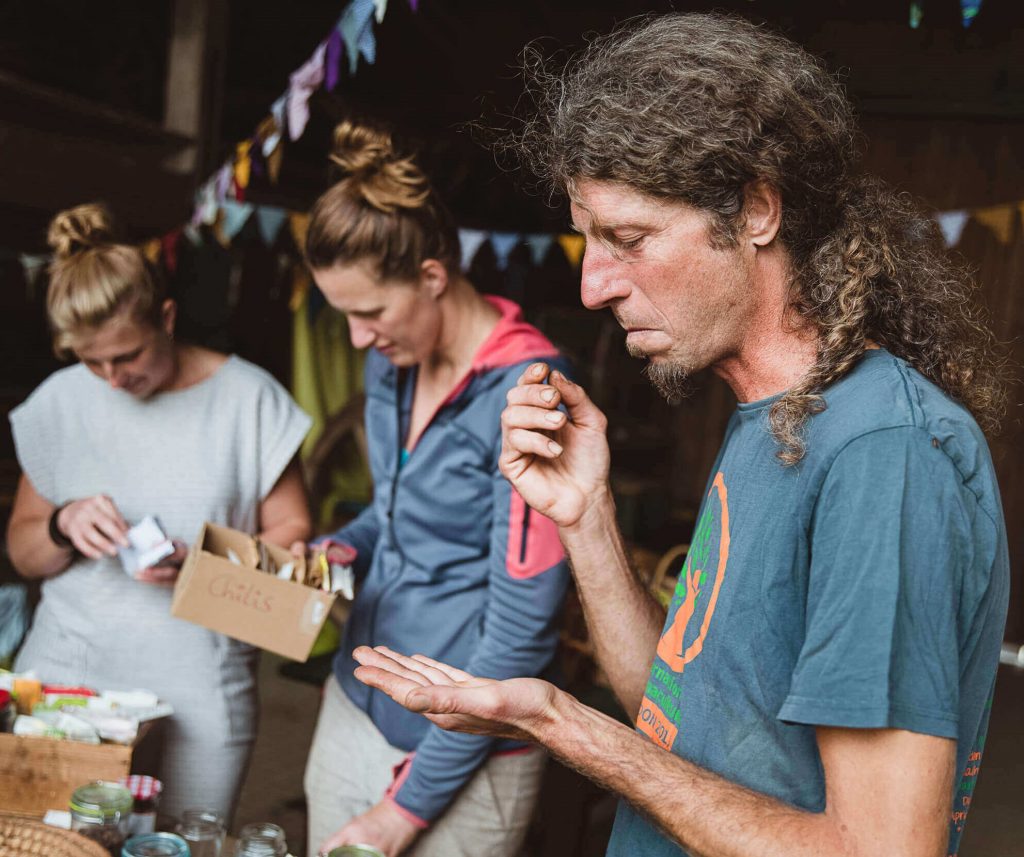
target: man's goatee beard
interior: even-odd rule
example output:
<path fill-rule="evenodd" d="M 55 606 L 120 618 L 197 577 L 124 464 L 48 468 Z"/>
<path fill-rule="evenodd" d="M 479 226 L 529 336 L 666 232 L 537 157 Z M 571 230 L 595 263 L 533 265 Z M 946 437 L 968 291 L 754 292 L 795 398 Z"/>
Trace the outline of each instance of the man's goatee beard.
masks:
<path fill-rule="evenodd" d="M 683 365 L 671 363 L 663 363 L 659 364 L 649 363 L 644 368 L 643 373 L 663 397 L 671 404 L 677 404 L 690 395 L 692 390 L 689 373 Z"/>
<path fill-rule="evenodd" d="M 656 364 L 649 361 L 643 369 L 643 373 L 660 394 L 671 404 L 676 404 L 691 394 L 692 388 L 690 380 L 690 372 L 686 366 L 678 362 L 664 362 Z M 632 357 L 643 359 L 647 359 L 647 355 L 641 350 L 627 346 L 627 350 Z"/>

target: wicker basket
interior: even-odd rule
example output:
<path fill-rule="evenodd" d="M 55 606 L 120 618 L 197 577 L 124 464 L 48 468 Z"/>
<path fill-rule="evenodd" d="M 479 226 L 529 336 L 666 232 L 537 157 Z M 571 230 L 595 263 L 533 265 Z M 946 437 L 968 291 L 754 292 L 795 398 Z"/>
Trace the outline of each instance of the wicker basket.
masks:
<path fill-rule="evenodd" d="M 4 857 L 109 857 L 109 852 L 98 844 L 76 833 L 48 826 L 38 822 L 12 818 L 0 818 L 0 854 Z"/>

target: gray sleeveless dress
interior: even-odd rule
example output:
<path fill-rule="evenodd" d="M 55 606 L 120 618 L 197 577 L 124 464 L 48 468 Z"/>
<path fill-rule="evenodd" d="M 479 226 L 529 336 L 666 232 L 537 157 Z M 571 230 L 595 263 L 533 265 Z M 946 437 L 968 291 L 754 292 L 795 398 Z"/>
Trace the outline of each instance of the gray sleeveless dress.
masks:
<path fill-rule="evenodd" d="M 296 453 L 309 428 L 310 420 L 267 372 L 233 355 L 208 379 L 192 387 L 140 400 L 111 388 L 80 364 L 53 373 L 10 417 L 20 466 L 39 494 L 56 505 L 95 494 L 109 494 L 129 523 L 154 513 L 170 536 L 191 543 L 206 520 L 255 533 L 259 506 Z M 187 806 L 205 806 L 232 814 L 256 733 L 255 649 L 170 615 L 172 588 L 138 582 L 126 575 L 117 559 L 79 559 L 62 573 L 43 582 L 42 599 L 15 669 L 33 669 L 44 681 L 80 683 L 106 689 L 148 688 L 173 705 L 176 713 L 162 727 L 157 775 L 165 782 L 160 809 L 176 815 Z"/>

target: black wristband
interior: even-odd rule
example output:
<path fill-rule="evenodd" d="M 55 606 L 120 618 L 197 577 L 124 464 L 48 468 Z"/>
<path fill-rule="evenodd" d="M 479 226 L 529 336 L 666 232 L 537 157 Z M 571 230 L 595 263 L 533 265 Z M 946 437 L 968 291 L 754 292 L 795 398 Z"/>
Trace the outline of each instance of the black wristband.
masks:
<path fill-rule="evenodd" d="M 48 532 L 50 538 L 54 544 L 63 549 L 73 549 L 75 544 L 59 529 L 58 522 L 58 516 L 67 504 L 65 504 L 54 509 L 49 519 L 48 526 Z"/>

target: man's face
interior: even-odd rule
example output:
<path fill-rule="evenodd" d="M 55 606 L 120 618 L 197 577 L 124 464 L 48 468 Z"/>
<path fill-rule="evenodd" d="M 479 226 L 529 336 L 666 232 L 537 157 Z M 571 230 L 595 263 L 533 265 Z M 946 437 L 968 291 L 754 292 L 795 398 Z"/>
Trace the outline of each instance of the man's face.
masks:
<path fill-rule="evenodd" d="M 648 358 L 647 375 L 666 397 L 679 396 L 688 375 L 736 354 L 755 311 L 756 295 L 750 284 L 754 262 L 753 252 L 737 247 L 718 249 L 711 247 L 707 216 L 688 205 L 655 199 L 618 183 L 583 179 L 575 184 L 571 208 L 574 225 L 588 240 L 583 263 L 581 294 L 583 304 L 590 309 L 609 307 L 627 334 L 626 346 L 632 356 Z"/>

